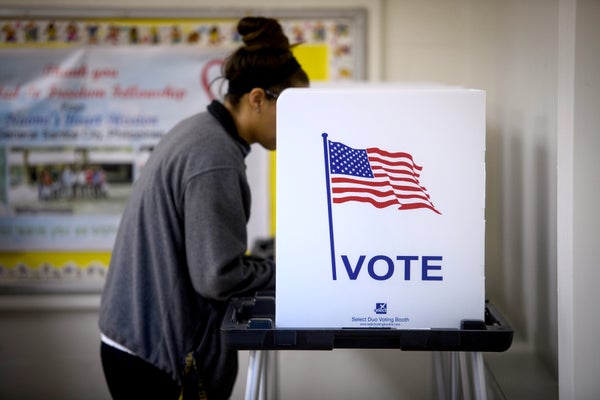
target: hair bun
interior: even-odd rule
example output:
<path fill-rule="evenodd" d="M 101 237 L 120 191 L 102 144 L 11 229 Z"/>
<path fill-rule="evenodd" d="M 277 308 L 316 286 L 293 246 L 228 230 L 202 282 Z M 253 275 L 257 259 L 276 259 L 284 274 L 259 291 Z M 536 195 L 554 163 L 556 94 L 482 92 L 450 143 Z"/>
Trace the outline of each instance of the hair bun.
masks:
<path fill-rule="evenodd" d="M 241 36 L 247 50 L 253 51 L 265 48 L 288 50 L 290 48 L 289 41 L 284 33 L 280 24 L 275 19 L 262 17 L 245 17 L 238 22 L 237 30 Z"/>

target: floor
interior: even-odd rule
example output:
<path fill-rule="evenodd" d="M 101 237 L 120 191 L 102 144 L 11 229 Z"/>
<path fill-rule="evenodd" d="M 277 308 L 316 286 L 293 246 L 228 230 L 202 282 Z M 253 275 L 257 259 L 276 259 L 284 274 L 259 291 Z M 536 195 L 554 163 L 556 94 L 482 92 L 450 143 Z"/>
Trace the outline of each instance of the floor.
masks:
<path fill-rule="evenodd" d="M 488 400 L 501 400 L 505 399 L 512 400 L 555 400 L 559 398 L 558 391 L 558 378 L 552 374 L 549 368 L 545 365 L 525 346 L 516 341 L 510 349 L 502 353 L 488 353 L 484 355 L 488 372 L 487 384 L 489 393 Z"/>

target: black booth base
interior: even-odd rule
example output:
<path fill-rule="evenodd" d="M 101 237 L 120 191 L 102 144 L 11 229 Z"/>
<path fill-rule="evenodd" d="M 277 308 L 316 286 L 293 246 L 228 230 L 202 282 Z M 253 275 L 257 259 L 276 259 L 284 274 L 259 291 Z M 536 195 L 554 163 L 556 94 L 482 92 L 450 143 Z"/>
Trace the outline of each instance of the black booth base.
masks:
<path fill-rule="evenodd" d="M 277 329 L 274 324 L 275 316 L 275 296 L 273 292 L 259 293 L 254 297 L 234 298 L 229 305 L 221 329 L 228 346 L 238 350 L 330 350 L 338 348 L 359 348 L 382 349 L 392 348 L 410 351 L 454 351 L 477 352 L 502 352 L 511 347 L 514 331 L 488 300 L 485 305 L 485 320 L 462 320 L 460 329 L 408 329 L 366 328 L 318 329 Z"/>

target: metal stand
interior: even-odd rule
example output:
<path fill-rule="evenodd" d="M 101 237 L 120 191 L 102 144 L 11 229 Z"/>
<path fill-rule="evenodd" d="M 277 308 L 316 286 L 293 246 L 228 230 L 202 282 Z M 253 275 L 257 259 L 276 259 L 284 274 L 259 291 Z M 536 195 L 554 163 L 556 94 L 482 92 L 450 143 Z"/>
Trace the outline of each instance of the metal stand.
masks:
<path fill-rule="evenodd" d="M 481 352 L 444 352 L 434 351 L 433 356 L 434 377 L 436 386 L 437 398 L 441 400 L 471 400 L 487 400 L 487 395 L 483 356 Z M 251 350 L 249 361 L 245 395 L 244 400 L 268 400 L 269 385 L 274 385 L 275 389 L 279 386 L 277 380 L 278 373 L 273 351 Z"/>
<path fill-rule="evenodd" d="M 249 351 L 249 360 L 246 387 L 244 400 L 269 400 L 269 393 L 273 394 L 273 398 L 277 399 L 278 383 L 278 371 L 277 358 L 274 351 L 254 350 Z"/>
<path fill-rule="evenodd" d="M 434 375 L 436 386 L 437 398 L 440 400 L 452 399 L 453 400 L 461 399 L 468 400 L 472 399 L 477 400 L 487 400 L 487 388 L 484 367 L 483 356 L 481 352 L 441 352 L 437 351 L 433 353 Z"/>
<path fill-rule="evenodd" d="M 263 351 L 259 350 L 251 350 L 250 355 L 247 376 L 245 395 L 245 400 L 262 399 L 260 391 L 261 383 L 263 380 L 264 361 L 263 360 Z"/>
<path fill-rule="evenodd" d="M 434 351 L 433 356 L 433 364 L 436 390 L 438 399 L 443 400 L 449 399 L 454 400 L 487 400 L 487 390 L 482 352 L 459 352 L 455 351 L 447 352 Z M 244 400 L 268 400 L 269 376 L 274 378 L 274 388 L 278 387 L 278 373 L 273 351 L 257 350 L 250 350 L 250 359 L 248 363 L 248 371 Z"/>
<path fill-rule="evenodd" d="M 487 400 L 487 392 L 485 368 L 482 352 L 501 352 L 507 350 L 512 343 L 513 329 L 488 301 L 485 306 L 485 320 L 462 320 L 460 329 L 410 329 L 404 330 L 382 329 L 278 329 L 274 328 L 275 299 L 273 295 L 257 295 L 253 298 L 236 298 L 231 301 L 222 325 L 221 330 L 229 346 L 238 350 L 249 350 L 250 354 L 245 396 L 245 400 L 265 400 L 279 397 L 277 355 L 277 350 L 325 350 L 359 348 L 396 349 L 406 351 L 433 351 L 433 369 L 437 399 Z"/>

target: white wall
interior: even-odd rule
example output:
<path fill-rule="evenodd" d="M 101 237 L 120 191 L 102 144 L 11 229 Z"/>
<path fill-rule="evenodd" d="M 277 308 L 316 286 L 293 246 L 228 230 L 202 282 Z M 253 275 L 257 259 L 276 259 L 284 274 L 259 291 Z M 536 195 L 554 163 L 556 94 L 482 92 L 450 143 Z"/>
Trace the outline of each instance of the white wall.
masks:
<path fill-rule="evenodd" d="M 600 159 L 598 155 L 600 145 L 598 105 L 600 101 L 600 26 L 600 2 L 584 0 L 562 0 L 560 4 L 561 16 L 560 89 L 558 166 L 559 170 L 558 255 L 559 293 L 559 322 L 560 397 L 566 399 L 596 399 L 599 393 L 600 351 L 597 340 L 600 329 L 600 315 L 595 308 L 600 298 L 596 283 L 600 278 L 600 270 L 596 267 L 599 254 L 598 241 L 600 234 L 600 214 L 597 207 L 600 201 Z"/>
<path fill-rule="evenodd" d="M 595 307 L 600 298 L 596 284 L 600 281 L 600 271 L 598 267 L 600 235 L 600 213 L 597 208 L 600 203 L 600 115 L 599 111 L 600 95 L 600 2 L 588 0 L 577 1 L 576 21 L 574 118 L 573 141 L 574 145 L 573 160 L 573 263 L 572 267 L 573 279 L 573 342 L 574 346 L 573 359 L 573 398 L 582 399 L 590 399 L 597 398 L 600 391 L 600 346 L 596 343 L 600 329 L 600 314 Z"/>
<path fill-rule="evenodd" d="M 558 10 L 556 2 L 529 1 L 525 2 L 505 2 L 499 10 L 496 28 L 495 89 L 491 94 L 490 115 L 488 127 L 488 156 L 490 161 L 488 179 L 488 247 L 491 251 L 487 253 L 488 293 L 508 314 L 515 328 L 543 359 L 556 375 L 557 371 L 556 262 L 556 166 L 557 20 Z"/>
<path fill-rule="evenodd" d="M 516 334 L 514 349 L 490 358 L 492 366 L 520 371 L 525 365 L 510 356 L 514 351 L 535 354 L 549 379 L 560 379 L 562 399 L 590 398 L 599 391 L 600 355 L 595 339 L 600 329 L 600 318 L 594 307 L 600 296 L 594 286 L 600 277 L 594 262 L 598 257 L 598 181 L 599 159 L 598 110 L 600 2 L 593 0 L 310 0 L 256 1 L 252 3 L 252 11 L 264 7 L 365 7 L 368 12 L 368 78 L 372 80 L 433 81 L 487 90 L 486 293 L 512 323 Z M 3 297 L 0 301 L 0 398 L 18 388 L 26 399 L 61 388 L 47 385 L 51 378 L 63 381 L 66 377 L 89 382 L 87 398 L 104 398 L 97 354 L 94 307 L 81 311 L 32 310 L 21 314 L 11 311 L 17 303 L 37 300 Z M 431 398 L 431 364 L 429 354 L 363 350 L 338 350 L 331 352 L 284 352 L 280 355 L 281 391 L 287 399 L 322 398 L 325 392 L 330 398 L 413 399 Z M 549 384 L 544 395 L 534 383 L 522 384 L 520 374 L 510 388 L 515 398 L 557 398 L 556 384 Z M 97 7 L 95 0 L 45 1 L 24 0 L 11 2 L 0 0 L 0 5 Z M 104 1 L 103 6 L 136 9 L 165 5 L 163 0 Z M 214 0 L 168 2 L 169 7 L 214 7 Z M 38 385 L 23 385 L 18 379 L 26 369 Z M 229 0 L 218 3 L 247 10 L 248 2 Z M 32 350 L 43 351 L 44 363 L 32 364 Z M 59 300 L 76 307 L 81 297 Z M 236 387 L 236 398 L 241 398 L 241 386 Z M 73 391 L 72 398 L 82 397 L 81 392 Z M 78 356 L 65 356 L 74 348 Z M 243 368 L 238 379 L 245 380 Z M 524 397 L 525 385 L 530 393 Z"/>
<path fill-rule="evenodd" d="M 573 181 L 574 188 L 573 205 L 573 300 L 574 385 L 573 398 L 582 399 L 592 399 L 597 397 L 600 390 L 598 379 L 600 375 L 600 346 L 596 343 L 600 329 L 600 315 L 594 307 L 600 299 L 596 283 L 600 281 L 600 269 L 598 269 L 600 228 L 600 213 L 597 208 L 600 203 L 600 115 L 599 111 L 600 96 L 600 1 L 582 0 L 577 2 L 575 61 L 574 121 L 573 140 L 574 144 Z"/>
<path fill-rule="evenodd" d="M 558 3 L 550 1 L 490 1 L 464 0 L 448 1 L 426 0 L 422 1 L 388 1 L 386 8 L 386 29 L 385 74 L 387 79 L 402 80 L 434 81 L 483 89 L 487 92 L 486 294 L 506 315 L 516 331 L 518 339 L 535 349 L 557 376 L 556 259 L 556 130 Z"/>

